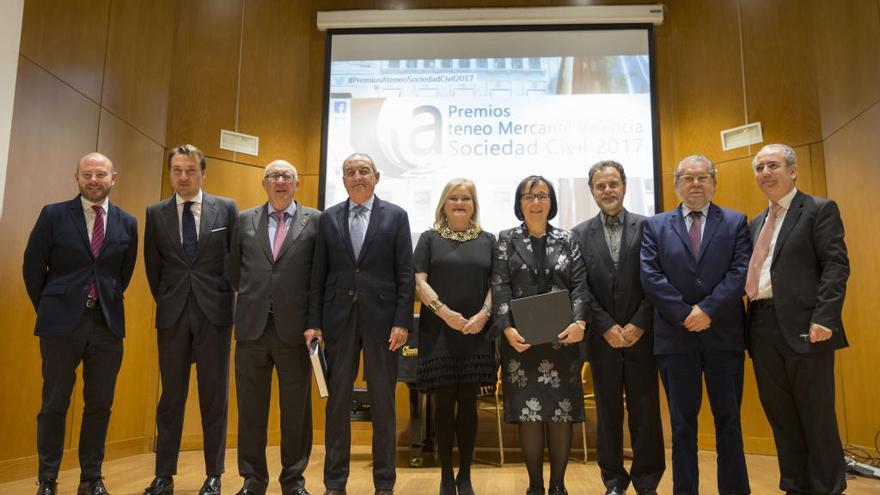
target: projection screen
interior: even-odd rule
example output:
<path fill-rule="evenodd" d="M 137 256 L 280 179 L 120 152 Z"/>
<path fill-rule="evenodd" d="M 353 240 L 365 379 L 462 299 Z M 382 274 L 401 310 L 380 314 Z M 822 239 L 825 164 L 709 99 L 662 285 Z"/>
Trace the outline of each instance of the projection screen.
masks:
<path fill-rule="evenodd" d="M 404 208 L 408 212 L 414 239 L 433 224 L 435 208 L 445 182 L 461 176 L 476 182 L 483 228 L 494 233 L 518 224 L 513 212 L 515 184 L 528 175 L 542 175 L 552 182 L 557 191 L 559 215 L 550 223 L 568 229 L 598 212 L 587 185 L 587 170 L 595 161 L 611 159 L 624 164 L 627 177 L 626 208 L 642 214 L 652 215 L 660 203 L 656 101 L 653 89 L 652 25 L 507 27 L 486 29 L 384 30 L 329 30 L 321 172 L 320 207 L 330 206 L 347 198 L 341 177 L 342 160 L 352 152 L 365 152 L 374 158 L 381 175 L 375 194 Z"/>

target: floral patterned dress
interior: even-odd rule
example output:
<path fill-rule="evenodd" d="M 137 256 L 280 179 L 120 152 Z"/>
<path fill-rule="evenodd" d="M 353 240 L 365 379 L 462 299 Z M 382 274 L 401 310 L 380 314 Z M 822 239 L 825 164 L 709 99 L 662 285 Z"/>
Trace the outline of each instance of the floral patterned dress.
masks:
<path fill-rule="evenodd" d="M 547 226 L 547 235 L 542 239 L 530 238 L 525 225 L 500 232 L 494 251 L 492 273 L 493 311 L 497 332 L 509 326 L 517 327 L 509 307 L 510 300 L 557 290 L 569 290 L 572 309 L 572 320 L 588 320 L 589 296 L 586 290 L 586 271 L 576 242 L 569 231 Z M 523 421 L 580 422 L 584 420 L 583 392 L 580 373 L 583 361 L 579 345 L 565 345 L 557 343 L 536 345 L 521 353 L 513 349 L 502 334 L 500 341 L 502 364 L 505 421 L 515 423 Z"/>

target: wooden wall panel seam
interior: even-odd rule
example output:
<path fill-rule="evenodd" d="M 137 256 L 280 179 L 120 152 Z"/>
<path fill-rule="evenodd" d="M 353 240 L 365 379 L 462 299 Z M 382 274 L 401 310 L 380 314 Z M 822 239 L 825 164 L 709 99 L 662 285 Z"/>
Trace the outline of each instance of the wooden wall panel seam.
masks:
<path fill-rule="evenodd" d="M 19 52 L 19 56 L 42 70 L 66 86 L 91 102 L 100 107 L 100 102 L 95 100 L 84 93 L 77 88 L 66 81 L 54 72 L 28 56 L 21 52 Z"/>
<path fill-rule="evenodd" d="M 876 106 L 880 103 L 880 99 L 877 99 L 855 115 L 842 124 L 837 128 L 831 131 L 827 136 L 823 136 L 822 142 L 824 143 L 826 140 L 832 137 L 837 133 L 842 130 L 846 128 L 856 120 L 866 113 L 872 110 Z"/>

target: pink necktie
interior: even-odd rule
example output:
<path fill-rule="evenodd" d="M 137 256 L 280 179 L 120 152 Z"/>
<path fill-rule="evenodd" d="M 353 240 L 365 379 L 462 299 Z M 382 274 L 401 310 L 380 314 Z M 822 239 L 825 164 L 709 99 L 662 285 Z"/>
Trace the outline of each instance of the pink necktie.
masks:
<path fill-rule="evenodd" d="M 283 211 L 276 211 L 271 214 L 277 219 L 277 226 L 273 242 L 273 259 L 277 259 L 282 245 L 288 229 L 285 220 L 285 216 Z"/>
<path fill-rule="evenodd" d="M 750 260 L 745 287 L 747 296 L 750 300 L 754 300 L 758 293 L 759 281 L 762 268 L 770 252 L 770 248 L 777 218 L 779 211 L 783 208 L 775 203 L 770 206 L 766 222 L 764 226 L 760 232 Z"/>
<path fill-rule="evenodd" d="M 104 238 L 104 221 L 103 217 L 104 211 L 102 206 L 97 205 L 93 205 L 92 208 L 95 212 L 96 217 L 94 222 L 91 241 L 91 250 L 94 257 L 96 260 L 103 246 Z M 96 301 L 98 297 L 96 285 L 95 281 L 93 280 L 89 290 L 88 298 Z"/>

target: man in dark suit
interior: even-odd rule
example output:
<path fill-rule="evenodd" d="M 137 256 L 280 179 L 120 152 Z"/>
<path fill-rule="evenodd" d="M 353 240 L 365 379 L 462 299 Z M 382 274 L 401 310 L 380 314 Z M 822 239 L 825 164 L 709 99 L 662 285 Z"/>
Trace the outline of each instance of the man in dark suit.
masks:
<path fill-rule="evenodd" d="M 774 433 L 781 475 L 780 489 L 787 493 L 840 494 L 846 489 L 844 455 L 841 445 L 834 405 L 834 351 L 848 346 L 841 318 L 849 266 L 843 226 L 835 201 L 804 194 L 796 189 L 797 166 L 795 151 L 784 143 L 764 146 L 753 160 L 756 182 L 769 201 L 769 206 L 751 222 L 750 228 L 755 247 L 748 271 L 746 291 L 750 301 L 749 342 L 760 398 Z"/>
<path fill-rule="evenodd" d="M 48 205 L 43 208 L 31 233 L 24 253 L 23 276 L 27 291 L 36 312 L 35 334 L 40 338 L 43 383 L 41 408 L 37 418 L 37 446 L 39 457 L 39 495 L 54 495 L 57 490 L 57 477 L 63 454 L 66 416 L 76 377 L 76 369 L 82 362 L 84 407 L 78 448 L 81 474 L 77 495 L 107 495 L 102 478 L 102 466 L 105 442 L 117 376 L 122 361 L 125 330 L 123 295 L 131 279 L 137 256 L 138 235 L 136 219 L 108 201 L 108 197 L 117 177 L 112 161 L 101 153 L 89 153 L 79 160 L 75 174 L 80 194 L 72 200 Z"/>
<path fill-rule="evenodd" d="M 641 245 L 643 216 L 627 211 L 623 205 L 626 188 L 626 175 L 622 165 L 614 161 L 600 161 L 589 168 L 588 179 L 592 194 L 601 211 L 597 216 L 576 226 L 573 233 L 580 246 L 592 295 L 592 319 L 587 343 L 597 407 L 597 458 L 607 495 L 622 495 L 631 482 L 639 495 L 656 495 L 656 489 L 665 469 L 665 455 L 660 411 L 656 361 L 653 354 L 652 308 L 641 289 L 639 255 Z M 632 441 L 633 460 L 630 472 L 626 471 L 623 461 L 623 437 L 624 401 L 629 415 L 629 429 Z"/>
<path fill-rule="evenodd" d="M 717 207 L 711 201 L 716 185 L 716 169 L 709 158 L 695 155 L 687 157 L 678 164 L 674 172 L 675 188 L 683 202 L 672 211 L 659 214 L 645 221 L 641 253 L 642 283 L 645 293 L 654 306 L 654 350 L 667 396 L 672 426 L 673 454 L 673 491 L 677 494 L 698 494 L 697 419 L 702 400 L 703 376 L 708 394 L 716 431 L 717 471 L 718 492 L 722 495 L 750 493 L 744 456 L 740 413 L 743 385 L 745 314 L 742 299 L 751 246 L 744 214 Z"/>
<path fill-rule="evenodd" d="M 381 200 L 373 193 L 380 176 L 370 156 L 356 152 L 345 160 L 342 168 L 344 185 L 349 195 L 348 199 L 327 209 L 321 216 L 312 272 L 308 330 L 304 333 L 308 342 L 316 338 L 324 339 L 329 370 L 329 397 L 326 410 L 325 460 L 324 481 L 328 495 L 344 495 L 349 472 L 350 448 L 350 408 L 353 385 L 359 366 L 359 353 L 363 350 L 372 424 L 373 479 L 377 495 L 392 495 L 396 476 L 395 384 L 397 375 L 398 357 L 395 351 L 405 343 L 412 320 L 414 283 L 410 229 L 406 212 L 396 205 Z"/>
<path fill-rule="evenodd" d="M 146 495 L 172 494 L 181 440 L 191 363 L 196 364 L 207 479 L 199 491 L 200 495 L 219 495 L 220 477 L 224 470 L 228 393 L 228 375 L 234 293 L 228 276 L 230 252 L 237 238 L 238 211 L 234 201 L 205 193 L 201 188 L 206 166 L 204 154 L 193 145 L 183 145 L 170 150 L 167 162 L 174 195 L 147 208 L 144 248 L 147 278 L 156 304 L 156 322 L 162 392 L 157 409 L 156 477 L 145 491 Z"/>
<path fill-rule="evenodd" d="M 299 183 L 296 169 L 287 161 L 276 160 L 265 167 L 262 183 L 269 202 L 243 212 L 239 217 L 239 229 L 230 271 L 232 282 L 238 293 L 235 314 L 235 369 L 238 409 L 238 471 L 245 480 L 239 495 L 264 495 L 269 482 L 265 453 L 273 367 L 277 370 L 281 419 L 281 471 L 279 479 L 283 495 L 307 495 L 303 473 L 308 463 L 312 442 L 311 399 L 311 367 L 303 335 L 306 328 L 310 275 L 320 212 L 297 203 L 294 199 Z"/>

